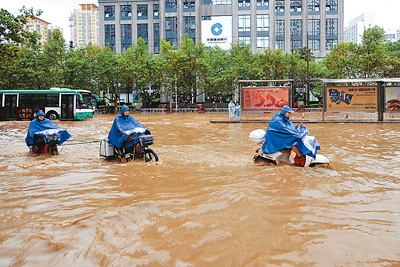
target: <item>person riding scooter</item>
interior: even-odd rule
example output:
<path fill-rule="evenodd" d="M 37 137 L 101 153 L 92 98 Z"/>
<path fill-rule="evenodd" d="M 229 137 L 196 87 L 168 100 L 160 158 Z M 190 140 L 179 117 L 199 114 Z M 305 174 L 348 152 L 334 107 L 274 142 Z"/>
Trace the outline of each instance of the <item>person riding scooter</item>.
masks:
<path fill-rule="evenodd" d="M 51 152 L 54 155 L 58 154 L 57 145 L 60 145 L 69 139 L 71 136 L 68 132 L 50 120 L 45 117 L 45 113 L 41 110 L 39 110 L 34 118 L 31 122 L 29 126 L 27 136 L 25 141 L 28 147 L 30 147 L 32 151 L 38 154 Z M 46 148 L 50 147 L 50 151 L 47 151 Z"/>
<path fill-rule="evenodd" d="M 150 131 L 142 124 L 135 119 L 129 115 L 130 111 L 128 105 L 123 105 L 121 109 L 121 114 L 117 116 L 114 120 L 113 124 L 108 136 L 108 142 L 112 144 L 117 149 L 119 154 L 124 157 L 131 158 L 133 153 L 135 153 L 135 147 L 140 141 L 140 137 L 146 135 L 151 135 Z"/>
<path fill-rule="evenodd" d="M 276 152 L 281 150 L 290 148 L 296 153 L 298 160 L 304 160 L 304 156 L 308 155 L 315 158 L 317 150 L 320 150 L 318 143 L 314 137 L 310 137 L 302 140 L 303 137 L 308 136 L 309 132 L 305 127 L 299 127 L 293 124 L 290 120 L 290 116 L 294 111 L 288 106 L 286 105 L 282 107 L 281 111 L 273 116 L 270 122 L 265 135 L 265 142 L 262 147 L 263 153 L 268 154 Z M 314 144 L 314 148 L 310 149 L 310 144 Z"/>

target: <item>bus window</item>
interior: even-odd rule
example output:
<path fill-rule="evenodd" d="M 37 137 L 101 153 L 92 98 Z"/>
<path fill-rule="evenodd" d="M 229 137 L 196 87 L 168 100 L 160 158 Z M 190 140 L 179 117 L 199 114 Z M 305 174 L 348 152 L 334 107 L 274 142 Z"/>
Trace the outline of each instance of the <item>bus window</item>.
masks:
<path fill-rule="evenodd" d="M 45 104 L 45 99 L 46 95 L 44 94 L 33 94 L 33 105 L 36 106 L 44 106 Z"/>
<path fill-rule="evenodd" d="M 33 96 L 30 94 L 20 94 L 19 97 L 19 105 L 20 107 L 24 107 L 33 106 Z"/>
<path fill-rule="evenodd" d="M 46 103 L 46 107 L 58 107 L 59 105 L 59 95 L 57 94 L 47 94 Z"/>

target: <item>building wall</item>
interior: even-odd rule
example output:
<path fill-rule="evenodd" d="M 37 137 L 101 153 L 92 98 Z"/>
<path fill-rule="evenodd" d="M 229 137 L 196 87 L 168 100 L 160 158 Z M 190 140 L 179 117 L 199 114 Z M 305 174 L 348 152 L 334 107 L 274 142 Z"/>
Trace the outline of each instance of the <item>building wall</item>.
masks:
<path fill-rule="evenodd" d="M 50 23 L 43 20 L 35 17 L 34 19 L 30 18 L 28 18 L 27 29 L 30 32 L 36 32 L 41 35 L 40 42 L 41 44 L 45 44 L 48 42 L 49 34 L 49 27 Z"/>
<path fill-rule="evenodd" d="M 232 16 L 232 43 L 236 44 L 241 40 L 251 45 L 251 49 L 254 53 L 262 51 L 268 47 L 272 49 L 279 47 L 286 53 L 291 52 L 292 48 L 303 47 L 307 46 L 307 41 L 316 57 L 324 57 L 334 44 L 344 41 L 344 0 L 196 0 L 179 0 L 171 5 L 171 0 L 152 1 L 140 0 L 123 1 L 117 0 L 99 0 L 99 36 L 100 46 L 110 45 L 115 51 L 120 53 L 125 50 L 129 41 L 123 33 L 126 29 L 127 25 L 131 25 L 131 43 L 136 41 L 139 36 L 143 36 L 143 29 L 147 26 L 147 42 L 151 52 L 157 52 L 158 47 L 153 25 L 159 26 L 159 38 L 169 41 L 176 46 L 182 41 L 186 30 L 197 44 L 202 38 L 201 20 L 221 16 Z M 121 17 L 121 8 L 126 8 L 127 6 L 131 8 L 131 18 Z M 138 16 L 138 8 L 147 5 L 148 16 Z M 153 8 L 157 4 L 159 8 L 159 17 L 154 16 Z M 186 17 L 193 17 L 195 29 L 189 29 L 185 26 L 194 24 Z M 169 29 L 176 26 L 176 30 L 172 31 Z M 211 1 L 214 5 L 208 5 Z"/>
<path fill-rule="evenodd" d="M 92 4 L 80 4 L 81 9 L 76 9 L 71 15 L 69 19 L 70 23 L 70 40 L 72 40 L 74 47 L 85 47 L 90 43 L 94 44 L 99 45 L 99 9 L 96 5 Z"/>
<path fill-rule="evenodd" d="M 345 28 L 344 35 L 344 41 L 347 42 L 351 42 L 359 44 L 361 44 L 363 34 L 366 29 L 370 28 L 375 26 L 374 18 L 373 14 L 369 13 L 364 13 L 349 22 L 349 26 Z"/>

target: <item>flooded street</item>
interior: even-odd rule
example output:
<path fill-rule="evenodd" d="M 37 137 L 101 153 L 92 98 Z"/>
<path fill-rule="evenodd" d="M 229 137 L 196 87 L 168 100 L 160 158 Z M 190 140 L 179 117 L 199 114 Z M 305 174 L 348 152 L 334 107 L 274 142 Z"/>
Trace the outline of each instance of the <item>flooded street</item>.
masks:
<path fill-rule="evenodd" d="M 228 114 L 132 114 L 135 118 L 144 124 L 156 138 L 151 148 L 159 155 L 160 162 L 133 161 L 125 164 L 99 158 L 99 141 L 108 135 L 115 115 L 98 115 L 92 120 L 55 122 L 71 134 L 72 138 L 59 148 L 60 155 L 53 157 L 46 155 L 37 156 L 29 153 L 25 141 L 29 121 L 0 122 L 0 266 L 332 266 L 400 266 L 400 124 L 344 124 L 326 123 L 305 125 L 320 143 L 321 151 L 331 162 L 331 167 L 304 168 L 255 164 L 252 159 L 257 146 L 247 138 L 253 129 L 268 128 L 266 123 L 215 124 L 208 121 L 228 118 Z M 260 117 L 245 114 L 242 118 L 251 119 Z"/>

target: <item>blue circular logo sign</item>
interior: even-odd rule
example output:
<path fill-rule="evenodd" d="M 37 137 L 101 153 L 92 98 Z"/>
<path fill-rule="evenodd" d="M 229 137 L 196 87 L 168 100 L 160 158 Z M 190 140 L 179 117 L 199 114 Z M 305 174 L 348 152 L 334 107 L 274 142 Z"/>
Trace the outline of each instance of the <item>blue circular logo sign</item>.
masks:
<path fill-rule="evenodd" d="M 212 25 L 211 30 L 212 34 L 216 36 L 220 35 L 222 32 L 222 25 L 219 23 L 215 23 L 217 24 Z"/>

